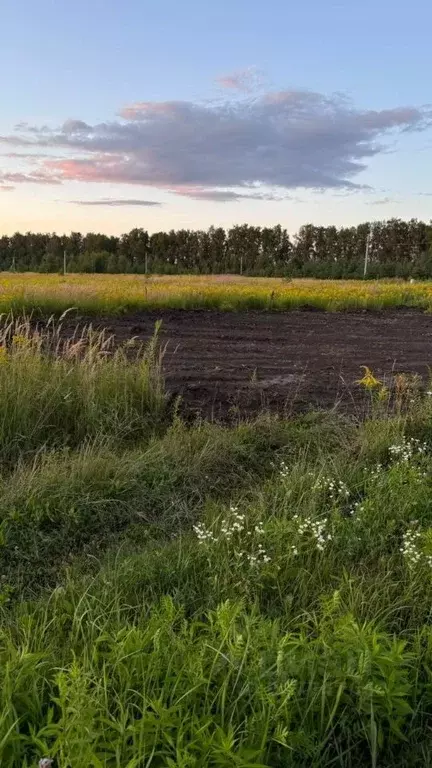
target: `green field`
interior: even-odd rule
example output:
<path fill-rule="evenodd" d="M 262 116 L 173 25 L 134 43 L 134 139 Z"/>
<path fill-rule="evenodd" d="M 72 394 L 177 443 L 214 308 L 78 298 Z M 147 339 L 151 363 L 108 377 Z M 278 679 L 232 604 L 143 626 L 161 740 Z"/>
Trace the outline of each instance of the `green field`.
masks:
<path fill-rule="evenodd" d="M 2 462 L 0 505 L 0 763 L 3 768 L 36 767 L 41 758 L 53 758 L 58 768 L 267 767 L 426 766 L 431 764 L 432 658 L 431 600 L 432 596 L 432 398 L 402 386 L 391 409 L 385 392 L 366 376 L 364 383 L 370 416 L 361 423 L 333 413 L 309 414 L 289 421 L 266 416 L 230 427 L 201 422 L 185 426 L 165 396 L 156 339 L 132 358 L 129 350 L 112 351 L 104 336 L 85 335 L 61 348 L 55 333 L 48 339 L 33 335 L 27 326 L 5 328 L 0 363 L 0 451 Z"/>

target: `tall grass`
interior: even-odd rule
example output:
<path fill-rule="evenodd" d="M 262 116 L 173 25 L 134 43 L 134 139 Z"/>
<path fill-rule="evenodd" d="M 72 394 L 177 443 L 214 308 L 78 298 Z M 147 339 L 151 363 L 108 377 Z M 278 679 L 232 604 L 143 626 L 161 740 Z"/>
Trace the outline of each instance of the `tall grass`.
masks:
<path fill-rule="evenodd" d="M 156 335 L 145 347 L 115 347 L 113 339 L 102 332 L 97 334 L 89 327 L 84 328 L 71 339 L 62 342 L 60 325 L 49 324 L 47 330 L 39 331 L 32 328 L 31 323 L 11 320 L 4 322 L 0 334 L 0 460 L 11 462 L 41 448 L 74 447 L 86 440 L 108 438 L 116 443 L 147 436 L 163 422 L 166 409 L 166 401 L 161 370 L 161 357 Z"/>

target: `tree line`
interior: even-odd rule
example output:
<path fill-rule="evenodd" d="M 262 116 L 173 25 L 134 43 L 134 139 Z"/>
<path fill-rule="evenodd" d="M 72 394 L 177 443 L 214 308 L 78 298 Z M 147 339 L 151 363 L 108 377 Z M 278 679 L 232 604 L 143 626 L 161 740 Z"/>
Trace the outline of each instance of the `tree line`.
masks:
<path fill-rule="evenodd" d="M 74 231 L 69 235 L 26 233 L 0 237 L 0 271 L 62 272 L 65 266 L 68 272 L 101 273 L 176 274 L 239 273 L 254 276 L 280 276 L 332 278 L 357 278 L 363 276 L 366 245 L 369 236 L 368 277 L 432 277 L 432 224 L 416 220 L 391 219 L 386 221 L 361 224 L 355 227 L 346 227 L 303 225 L 292 238 L 282 226 L 266 227 L 238 225 L 227 230 L 211 226 L 207 231 L 183 229 L 150 234 L 139 227 L 119 237 L 95 233 L 82 234 Z"/>

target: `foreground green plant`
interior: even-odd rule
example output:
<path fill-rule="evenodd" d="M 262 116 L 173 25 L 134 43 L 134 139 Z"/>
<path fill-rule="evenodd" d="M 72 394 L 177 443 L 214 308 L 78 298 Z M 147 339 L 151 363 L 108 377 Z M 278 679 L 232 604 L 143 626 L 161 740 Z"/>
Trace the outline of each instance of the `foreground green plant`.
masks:
<path fill-rule="evenodd" d="M 53 768 L 248 768 L 421 767 L 432 763 L 430 716 L 432 705 L 432 507 L 432 443 L 430 398 L 419 393 L 411 409 L 371 407 L 372 416 L 361 424 L 333 414 L 307 415 L 288 422 L 268 417 L 231 427 L 201 423 L 187 427 L 176 418 L 166 427 L 165 403 L 144 387 L 154 376 L 135 383 L 142 359 L 101 355 L 104 345 L 79 342 L 79 356 L 54 346 L 52 338 L 14 332 L 4 336 L 4 362 L 0 363 L 0 382 L 8 393 L 7 365 L 22 393 L 43 391 L 40 424 L 30 404 L 25 418 L 12 411 L 11 398 L 2 405 L 5 426 L 0 441 L 4 463 L 0 489 L 0 765 L 36 768 L 41 760 L 52 761 Z M 60 419 L 61 396 L 68 382 L 84 413 L 76 411 L 77 425 Z M 48 419 L 49 392 L 56 407 Z"/>
<path fill-rule="evenodd" d="M 270 620 L 241 603 L 224 602 L 198 619 L 186 618 L 182 608 L 166 597 L 151 607 L 136 610 L 133 619 L 120 591 L 107 584 L 103 590 L 92 584 L 82 594 L 69 584 L 64 592 L 57 591 L 43 611 L 34 609 L 31 625 L 23 610 L 15 620 L 15 628 L 4 632 L 1 655 L 3 674 L 0 756 L 4 765 L 34 765 L 41 755 L 51 755 L 60 766 L 194 765 L 211 766 L 285 766 L 378 764 L 392 765 L 392 754 L 403 758 L 400 745 L 411 728 L 417 741 L 427 724 L 427 712 L 432 704 L 428 681 L 419 679 L 419 672 L 431 662 L 431 631 L 425 628 L 410 644 L 380 630 L 373 621 L 360 624 L 350 615 L 333 615 L 328 609 L 312 623 L 283 624 Z"/>

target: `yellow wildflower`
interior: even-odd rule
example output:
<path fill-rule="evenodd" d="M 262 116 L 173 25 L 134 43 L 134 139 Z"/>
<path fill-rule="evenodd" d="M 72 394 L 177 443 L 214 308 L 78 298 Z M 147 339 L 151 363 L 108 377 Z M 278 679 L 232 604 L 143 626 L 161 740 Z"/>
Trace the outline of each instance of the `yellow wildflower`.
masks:
<path fill-rule="evenodd" d="M 378 379 L 375 376 L 368 366 L 360 366 L 364 371 L 364 376 L 359 380 L 356 383 L 368 390 L 377 389 L 383 387 L 383 383 Z"/>
<path fill-rule="evenodd" d="M 378 399 L 381 401 L 386 401 L 389 399 L 390 395 L 390 391 L 388 387 L 384 385 L 382 385 L 378 393 Z"/>
<path fill-rule="evenodd" d="M 16 346 L 20 347 L 24 346 L 28 343 L 28 339 L 25 335 L 19 334 L 15 334 L 17 335 L 13 335 L 12 340 L 14 346 Z"/>

